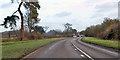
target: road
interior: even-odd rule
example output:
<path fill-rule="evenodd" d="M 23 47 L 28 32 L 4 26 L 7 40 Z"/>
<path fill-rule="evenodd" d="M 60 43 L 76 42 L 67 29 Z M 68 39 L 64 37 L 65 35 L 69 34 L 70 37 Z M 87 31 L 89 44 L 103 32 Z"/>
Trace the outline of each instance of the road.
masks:
<path fill-rule="evenodd" d="M 72 39 L 67 39 L 58 41 L 50 44 L 41 48 L 30 54 L 24 57 L 25 58 L 86 58 L 91 60 L 95 60 L 95 58 L 118 58 L 118 53 L 113 51 L 110 51 L 106 49 L 92 45 L 81 41 L 81 38 L 70 38 Z"/>

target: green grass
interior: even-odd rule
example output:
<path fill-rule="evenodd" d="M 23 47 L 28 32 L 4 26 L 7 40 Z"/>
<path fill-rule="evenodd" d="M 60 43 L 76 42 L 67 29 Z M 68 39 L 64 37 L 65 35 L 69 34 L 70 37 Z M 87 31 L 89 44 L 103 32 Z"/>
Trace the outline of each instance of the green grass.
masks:
<path fill-rule="evenodd" d="M 16 43 L 11 45 L 6 45 L 2 46 L 2 53 L 3 53 L 2 57 L 5 58 L 20 58 L 29 53 L 41 47 L 42 46 L 54 41 L 63 39 L 65 38 L 53 38 L 49 39 L 36 40 L 22 41 L 18 41 L 6 42 L 3 43 Z"/>
<path fill-rule="evenodd" d="M 93 37 L 85 37 L 81 40 L 95 44 L 100 45 L 107 47 L 118 49 L 120 49 L 120 47 L 118 43 L 120 43 L 120 41 L 114 40 L 106 40 L 100 39 Z"/>
<path fill-rule="evenodd" d="M 0 46 L 0 59 L 2 59 L 2 46 Z"/>

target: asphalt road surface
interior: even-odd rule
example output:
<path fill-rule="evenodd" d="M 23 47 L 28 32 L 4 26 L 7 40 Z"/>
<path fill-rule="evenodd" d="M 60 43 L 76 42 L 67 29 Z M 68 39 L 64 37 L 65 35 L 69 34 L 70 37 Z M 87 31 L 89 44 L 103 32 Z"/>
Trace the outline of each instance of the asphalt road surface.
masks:
<path fill-rule="evenodd" d="M 92 45 L 81 41 L 81 38 L 70 38 L 72 39 L 68 39 L 57 41 L 55 42 L 45 46 L 26 56 L 23 58 L 87 58 L 91 60 L 95 60 L 95 58 L 118 58 L 118 53 L 113 51 L 108 50 L 103 48 Z"/>

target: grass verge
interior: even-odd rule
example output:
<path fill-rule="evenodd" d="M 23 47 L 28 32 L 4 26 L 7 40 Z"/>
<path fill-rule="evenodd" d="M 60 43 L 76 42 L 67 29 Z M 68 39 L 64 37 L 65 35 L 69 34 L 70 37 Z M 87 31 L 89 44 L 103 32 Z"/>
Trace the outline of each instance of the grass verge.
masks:
<path fill-rule="evenodd" d="M 83 37 L 82 40 L 83 41 L 95 44 L 103 46 L 112 48 L 117 49 L 119 49 L 120 51 L 120 46 L 119 45 L 120 41 L 114 40 L 104 40 L 93 37 Z"/>
<path fill-rule="evenodd" d="M 10 58 L 20 58 L 29 53 L 41 47 L 42 46 L 57 40 L 65 39 L 63 38 L 53 38 L 49 39 L 36 40 L 22 41 L 8 42 L 5 43 L 14 43 L 16 44 L 2 46 L 2 54 L 3 52 L 2 57 L 3 59 Z"/>

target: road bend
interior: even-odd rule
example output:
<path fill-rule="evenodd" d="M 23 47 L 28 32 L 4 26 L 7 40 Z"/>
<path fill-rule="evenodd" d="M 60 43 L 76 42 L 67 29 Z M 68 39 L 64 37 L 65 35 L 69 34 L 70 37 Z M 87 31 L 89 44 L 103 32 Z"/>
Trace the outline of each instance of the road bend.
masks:
<path fill-rule="evenodd" d="M 37 50 L 22 58 L 88 58 L 90 60 L 95 60 L 95 58 L 118 58 L 118 53 L 116 52 L 110 51 L 96 46 L 92 45 L 89 44 L 81 41 L 81 38 L 69 38 L 71 39 L 66 39 L 57 41 L 53 43 L 52 43 L 40 48 Z"/>
<path fill-rule="evenodd" d="M 72 43 L 76 46 L 78 46 L 76 47 L 83 51 L 89 56 L 91 57 L 89 58 L 118 58 L 119 55 L 117 54 L 119 53 L 106 49 L 93 45 L 86 43 L 82 41 L 81 42 L 81 38 L 76 39 L 78 40 L 73 40 Z"/>

